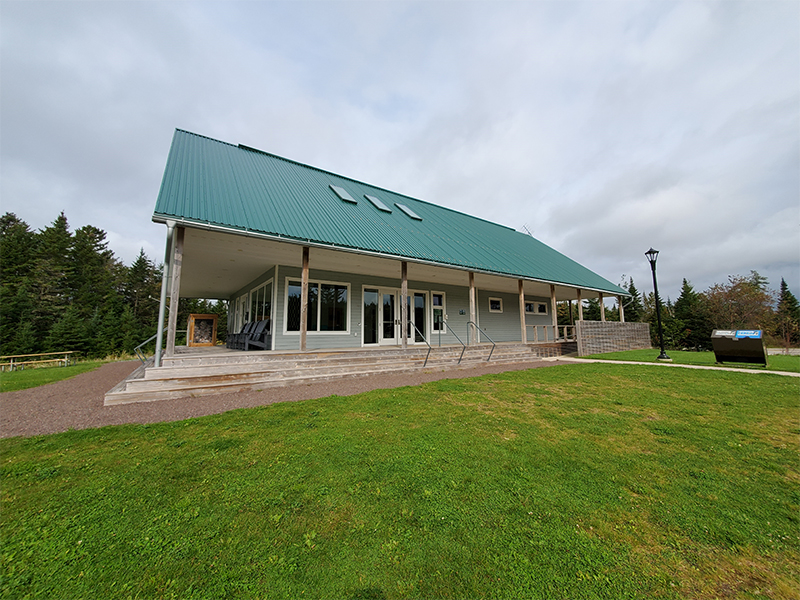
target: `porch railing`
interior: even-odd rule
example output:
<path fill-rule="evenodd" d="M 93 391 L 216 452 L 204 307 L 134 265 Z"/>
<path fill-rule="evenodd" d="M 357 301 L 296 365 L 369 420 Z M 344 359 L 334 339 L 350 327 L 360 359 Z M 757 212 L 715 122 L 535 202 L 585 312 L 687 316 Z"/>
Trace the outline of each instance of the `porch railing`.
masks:
<path fill-rule="evenodd" d="M 528 325 L 527 329 L 533 328 L 533 335 L 528 337 L 528 342 L 534 343 L 557 342 L 571 342 L 577 340 L 576 333 L 576 327 L 573 325 Z"/>
<path fill-rule="evenodd" d="M 469 340 L 469 326 L 473 325 L 478 333 L 478 335 L 482 335 L 486 337 L 492 344 L 492 348 L 487 358 L 487 362 L 489 362 L 496 346 L 496 344 L 492 338 L 484 331 L 481 331 L 478 326 L 474 321 L 467 321 L 467 336 Z M 477 342 L 477 335 L 476 340 Z"/>
<path fill-rule="evenodd" d="M 458 361 L 458 364 L 460 364 L 466 349 L 466 345 L 459 337 L 455 332 L 454 328 L 451 328 L 450 331 L 455 338 L 461 343 L 462 347 L 462 351 Z"/>
<path fill-rule="evenodd" d="M 159 333 L 156 333 L 146 340 L 134 348 L 134 352 L 139 359 L 145 365 L 147 358 L 142 349 L 148 344 L 156 339 Z M 187 330 L 176 330 L 176 335 L 180 333 L 187 334 Z M 167 331 L 167 327 L 163 327 L 162 334 Z"/>

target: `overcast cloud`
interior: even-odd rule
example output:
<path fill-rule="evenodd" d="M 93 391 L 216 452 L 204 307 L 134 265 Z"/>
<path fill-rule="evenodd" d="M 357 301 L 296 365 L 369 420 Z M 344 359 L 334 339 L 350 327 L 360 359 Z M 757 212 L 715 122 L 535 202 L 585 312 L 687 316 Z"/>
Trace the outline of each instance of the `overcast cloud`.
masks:
<path fill-rule="evenodd" d="M 644 253 L 651 245 L 661 251 L 657 270 L 663 295 L 676 299 L 684 276 L 699 290 L 755 269 L 776 289 L 784 276 L 796 295 L 800 289 L 800 3 L 795 1 L 699 2 L 223 2 L 20 2 L 0 1 L 0 203 L 36 229 L 47 227 L 63 209 L 73 229 L 90 223 L 105 230 L 113 252 L 129 265 L 141 248 L 158 263 L 163 259 L 165 228 L 150 221 L 175 127 L 234 143 L 241 143 L 533 233 L 539 239 L 616 283 L 631 275 L 641 292 L 651 291 L 652 281 Z"/>

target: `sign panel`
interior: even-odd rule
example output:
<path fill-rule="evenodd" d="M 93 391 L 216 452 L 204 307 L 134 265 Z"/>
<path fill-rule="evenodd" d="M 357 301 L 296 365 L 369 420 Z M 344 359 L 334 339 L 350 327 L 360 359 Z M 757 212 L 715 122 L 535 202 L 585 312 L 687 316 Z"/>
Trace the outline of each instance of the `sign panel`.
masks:
<path fill-rule="evenodd" d="M 767 366 L 767 354 L 764 344 L 762 330 L 713 330 L 711 337 L 712 345 L 717 363 L 729 362 L 759 364 Z"/>

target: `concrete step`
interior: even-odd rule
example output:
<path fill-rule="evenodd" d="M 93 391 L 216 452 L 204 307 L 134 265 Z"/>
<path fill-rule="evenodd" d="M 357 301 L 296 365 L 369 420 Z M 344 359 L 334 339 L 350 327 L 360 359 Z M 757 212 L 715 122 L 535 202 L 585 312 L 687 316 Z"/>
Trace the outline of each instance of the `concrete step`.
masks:
<path fill-rule="evenodd" d="M 264 352 L 194 356 L 178 356 L 165 360 L 165 366 L 158 368 L 150 367 L 110 391 L 105 398 L 106 405 L 221 393 L 283 386 L 304 382 L 309 383 L 388 372 L 397 373 L 418 371 L 423 368 L 428 348 L 413 347 L 403 351 L 397 348 L 372 350 L 278 353 Z M 458 346 L 436 347 L 431 350 L 425 370 L 456 370 L 486 363 L 491 349 L 490 344 L 465 348 Z M 495 364 L 514 364 L 552 355 L 559 349 L 519 344 L 503 344 L 495 347 L 490 360 Z"/>

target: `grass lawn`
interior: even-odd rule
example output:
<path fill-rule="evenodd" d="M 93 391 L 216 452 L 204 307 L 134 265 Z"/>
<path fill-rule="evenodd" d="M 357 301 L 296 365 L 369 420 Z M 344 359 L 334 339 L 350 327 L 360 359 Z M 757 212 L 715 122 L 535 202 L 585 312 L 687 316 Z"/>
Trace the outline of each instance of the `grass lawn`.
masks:
<path fill-rule="evenodd" d="M 18 391 L 70 378 L 82 373 L 97 369 L 104 361 L 88 361 L 65 367 L 54 366 L 33 368 L 27 368 L 23 370 L 4 372 L 0 372 L 0 392 Z"/>
<path fill-rule="evenodd" d="M 668 350 L 667 354 L 675 364 L 711 366 L 720 366 L 738 368 L 749 368 L 759 370 L 764 370 L 764 366 L 739 363 L 724 363 L 720 365 L 715 364 L 715 353 L 709 352 L 678 351 Z M 657 362 L 657 357 L 660 353 L 660 349 L 646 349 L 598 354 L 581 357 L 586 358 L 608 360 L 620 360 L 642 362 Z M 800 356 L 770 355 L 768 359 L 768 365 L 767 370 L 793 372 L 800 372 Z"/>
<path fill-rule="evenodd" d="M 150 426 L 117 426 L 23 439 L 0 440 L 2 579 L 0 597 L 97 598 L 585 598 L 797 598 L 800 593 L 800 459 L 798 455 L 800 381 L 785 377 L 608 364 L 582 364 L 495 375 L 229 412 L 215 416 Z"/>

